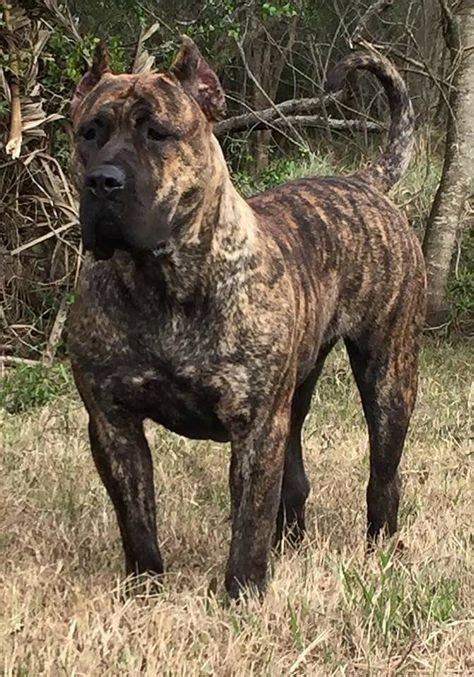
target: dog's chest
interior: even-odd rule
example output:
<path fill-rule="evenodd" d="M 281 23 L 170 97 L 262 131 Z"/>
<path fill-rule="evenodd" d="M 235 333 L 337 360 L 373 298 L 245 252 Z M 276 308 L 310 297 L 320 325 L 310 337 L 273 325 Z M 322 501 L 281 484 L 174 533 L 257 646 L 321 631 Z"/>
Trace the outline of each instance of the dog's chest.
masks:
<path fill-rule="evenodd" d="M 258 408 L 272 397 L 272 383 L 276 382 L 287 359 L 290 330 L 283 331 L 290 324 L 279 318 L 277 335 L 269 331 L 267 317 L 263 312 L 248 314 L 246 303 L 228 302 L 224 299 L 198 298 L 188 305 L 172 303 L 153 289 L 143 288 L 140 294 L 130 285 L 121 284 L 110 272 L 92 269 L 82 280 L 77 300 L 72 310 L 69 331 L 69 349 L 75 373 L 80 375 L 86 391 L 95 390 L 95 406 L 108 409 L 112 416 L 132 414 L 142 418 L 151 418 L 171 430 L 192 438 L 224 440 L 228 438 L 228 431 L 249 425 Z"/>
<path fill-rule="evenodd" d="M 228 434 L 219 414 L 223 398 L 235 389 L 242 367 L 234 363 L 231 357 L 222 353 L 221 343 L 212 324 L 194 318 L 156 313 L 151 323 L 139 317 L 128 316 L 126 326 L 120 326 L 120 319 L 116 319 L 117 325 L 115 332 L 121 339 L 102 364 L 102 378 L 96 383 L 104 400 L 111 400 L 125 410 L 156 421 L 171 430 L 192 438 L 227 440 Z"/>

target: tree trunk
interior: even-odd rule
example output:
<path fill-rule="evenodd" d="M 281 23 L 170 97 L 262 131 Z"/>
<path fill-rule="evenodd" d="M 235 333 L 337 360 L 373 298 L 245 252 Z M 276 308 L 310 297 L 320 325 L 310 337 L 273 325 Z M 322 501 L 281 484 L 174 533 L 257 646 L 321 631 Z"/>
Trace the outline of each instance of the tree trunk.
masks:
<path fill-rule="evenodd" d="M 444 322 L 447 317 L 446 293 L 451 261 L 455 247 L 457 235 L 460 229 L 467 200 L 472 188 L 471 183 L 474 173 L 474 0 L 462 0 L 452 15 L 446 7 L 446 1 L 442 0 L 445 19 L 445 35 L 451 58 L 451 64 L 454 74 L 449 103 L 445 156 L 441 181 L 429 216 L 423 244 L 427 273 L 428 292 L 427 307 L 427 320 L 429 325 L 435 326 Z"/>
<path fill-rule="evenodd" d="M 254 17 L 250 23 L 249 34 L 245 46 L 246 57 L 249 67 L 260 86 L 253 85 L 252 105 L 254 110 L 258 110 L 268 107 L 269 100 L 274 101 L 276 97 L 281 76 L 287 57 L 291 51 L 295 39 L 298 16 L 296 15 L 284 21 L 283 36 L 277 37 L 281 29 L 280 21 L 269 22 L 266 27 Z M 257 131 L 253 140 L 253 151 L 255 159 L 254 169 L 257 174 L 265 168 L 268 163 L 269 147 L 271 140 L 271 131 L 267 130 Z"/>
<path fill-rule="evenodd" d="M 267 40 L 261 46 L 258 80 L 263 89 L 273 101 L 274 100 L 278 81 L 270 82 L 272 46 Z M 269 145 L 271 141 L 271 130 L 264 130 L 257 132 L 255 140 L 255 171 L 258 175 L 267 165 L 269 156 Z M 263 108 L 268 104 L 268 100 L 259 89 L 255 88 L 253 102 L 255 109 Z"/>
<path fill-rule="evenodd" d="M 273 93 L 267 90 L 269 74 L 268 71 L 268 58 L 271 51 L 271 46 L 261 26 L 257 25 L 248 44 L 248 51 L 247 58 L 250 68 L 259 84 L 271 99 Z M 257 174 L 266 166 L 268 158 L 268 145 L 270 141 L 271 132 L 264 130 L 256 133 L 252 141 L 254 160 L 254 165 L 253 170 Z M 268 100 L 263 93 L 254 83 L 253 88 L 252 104 L 253 108 L 257 110 L 263 108 L 268 105 Z"/>

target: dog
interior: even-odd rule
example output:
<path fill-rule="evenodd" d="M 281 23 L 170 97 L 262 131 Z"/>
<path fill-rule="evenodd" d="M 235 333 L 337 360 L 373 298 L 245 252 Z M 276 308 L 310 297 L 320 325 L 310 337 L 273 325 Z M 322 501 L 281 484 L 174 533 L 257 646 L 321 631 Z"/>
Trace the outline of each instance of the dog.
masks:
<path fill-rule="evenodd" d="M 301 178 L 243 200 L 233 185 L 212 124 L 224 115 L 225 97 L 219 80 L 192 40 L 185 36 L 170 70 L 159 74 L 111 74 L 104 46 L 98 46 L 91 69 L 78 84 L 70 107 L 75 135 L 74 174 L 80 197 L 80 221 L 86 255 L 69 320 L 68 345 L 75 381 L 88 413 L 90 444 L 96 467 L 114 505 L 123 543 L 127 575 L 163 575 L 163 562 L 157 539 L 152 460 L 143 429 L 146 418 L 189 438 L 231 442 L 230 481 L 232 535 L 225 577 L 227 594 L 234 599 L 250 589 L 260 594 L 265 590 L 271 544 L 285 537 L 296 546 L 305 534 L 305 503 L 310 489 L 302 458 L 302 427 L 326 357 L 339 339 L 344 340 L 367 422 L 370 446 L 370 474 L 367 490 L 367 535 L 370 543 L 382 532 L 395 533 L 399 500 L 398 467 L 417 391 L 417 361 L 425 307 L 425 272 L 420 246 L 407 221 L 385 194 L 406 168 L 412 147 L 414 115 L 403 80 L 387 59 L 374 53 L 352 53 L 337 65 L 328 83 L 331 90 L 340 90 L 349 71 L 367 69 L 381 80 L 392 110 L 387 147 L 377 162 L 350 176 Z"/>

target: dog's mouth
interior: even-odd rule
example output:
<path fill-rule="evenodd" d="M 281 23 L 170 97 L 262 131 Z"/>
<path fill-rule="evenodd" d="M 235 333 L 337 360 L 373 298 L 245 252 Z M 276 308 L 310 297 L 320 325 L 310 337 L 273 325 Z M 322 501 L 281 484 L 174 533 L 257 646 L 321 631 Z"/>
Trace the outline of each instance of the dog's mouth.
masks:
<path fill-rule="evenodd" d="M 132 244 L 126 241 L 116 226 L 107 222 L 103 222 L 88 233 L 84 233 L 83 242 L 85 250 L 90 250 L 96 261 L 103 261 L 111 259 L 116 250 L 128 251 L 132 255 L 140 256 L 146 253 L 150 253 L 156 258 L 161 258 L 171 254 L 171 246 L 168 240 L 160 240 L 152 247 L 141 248 L 132 246 Z"/>
<path fill-rule="evenodd" d="M 92 248 L 91 250 L 96 261 L 109 260 L 117 249 L 125 248 L 118 246 L 119 243 L 111 241 L 101 241 Z"/>
<path fill-rule="evenodd" d="M 151 252 L 155 258 L 160 258 L 166 256 L 170 254 L 172 250 L 171 245 L 168 240 L 163 240 L 158 242 L 155 248 L 151 250 Z"/>
<path fill-rule="evenodd" d="M 121 250 L 139 258 L 147 252 L 157 258 L 162 258 L 170 253 L 169 236 L 169 228 L 164 218 L 156 218 L 158 225 L 152 228 L 142 214 L 138 213 L 130 218 L 129 212 L 124 205 L 119 212 L 115 207 L 109 205 L 100 209 L 93 203 L 85 200 L 81 205 L 80 217 L 83 243 L 84 249 L 91 252 L 95 260 L 102 261 L 111 259 L 116 250 Z"/>
<path fill-rule="evenodd" d="M 122 234 L 120 226 L 112 220 L 107 218 L 101 219 L 94 223 L 87 222 L 83 222 L 82 227 L 82 238 L 85 251 L 91 251 L 96 260 L 107 260 L 111 258 L 116 249 L 126 249 L 127 247 Z"/>

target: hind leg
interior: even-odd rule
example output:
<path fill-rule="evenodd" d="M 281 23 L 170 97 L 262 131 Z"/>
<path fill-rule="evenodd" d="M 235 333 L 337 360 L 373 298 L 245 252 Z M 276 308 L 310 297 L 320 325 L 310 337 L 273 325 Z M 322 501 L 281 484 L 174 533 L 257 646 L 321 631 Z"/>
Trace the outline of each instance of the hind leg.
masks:
<path fill-rule="evenodd" d="M 335 343 L 331 343 L 320 352 L 315 366 L 306 379 L 295 392 L 292 403 L 290 435 L 288 445 L 285 452 L 285 456 L 280 505 L 277 520 L 274 541 L 275 545 L 279 544 L 284 534 L 290 544 L 297 546 L 303 539 L 305 532 L 305 505 L 310 489 L 304 466 L 302 444 L 302 427 L 310 407 L 312 395 L 326 358 Z"/>
<path fill-rule="evenodd" d="M 365 336 L 357 342 L 346 340 L 346 345 L 355 379 L 359 389 L 369 434 L 370 452 L 370 475 L 367 491 L 367 535 L 371 545 L 384 529 L 391 536 L 397 529 L 397 520 L 400 490 L 398 468 L 416 396 L 417 384 L 419 328 L 416 322 L 403 322 L 399 329 L 391 327 L 389 336 Z"/>

